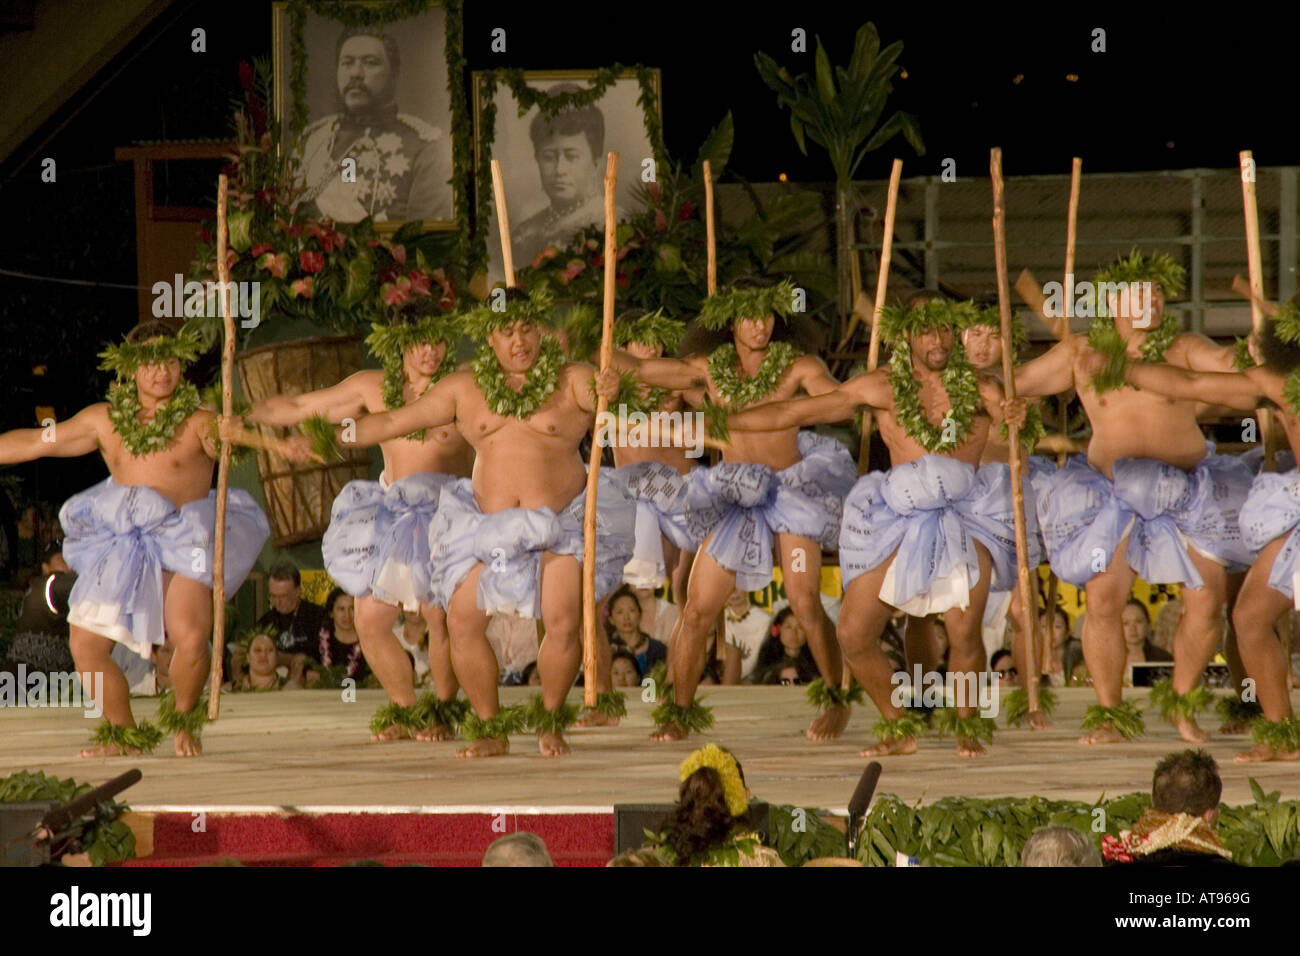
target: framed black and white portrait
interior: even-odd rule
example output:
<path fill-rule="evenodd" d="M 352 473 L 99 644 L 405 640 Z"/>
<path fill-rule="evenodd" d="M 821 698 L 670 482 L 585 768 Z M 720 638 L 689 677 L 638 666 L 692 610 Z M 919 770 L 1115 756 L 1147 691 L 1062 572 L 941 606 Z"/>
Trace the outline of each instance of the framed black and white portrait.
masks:
<path fill-rule="evenodd" d="M 339 22 L 300 4 L 273 4 L 274 56 L 277 113 L 305 216 L 352 224 L 370 216 L 380 228 L 395 230 L 407 221 L 422 220 L 425 229 L 454 229 L 456 182 L 453 141 L 453 108 L 448 86 L 448 43 L 446 10 L 432 1 L 423 14 L 373 25 Z M 459 51 L 459 36 L 451 38 Z"/>
<path fill-rule="evenodd" d="M 644 161 L 657 155 L 648 133 L 641 80 L 634 69 L 618 74 L 593 103 L 546 113 L 536 104 L 520 115 L 519 102 L 512 87 L 492 74 L 477 72 L 473 76 L 477 190 L 486 190 L 488 215 L 477 227 L 487 244 L 489 285 L 504 279 L 504 261 L 490 179 L 482 177 L 486 157 L 500 161 L 510 231 L 513 262 L 516 270 L 531 264 L 548 245 L 561 248 L 586 226 L 603 223 L 606 153 L 619 153 L 616 211 L 619 219 L 633 210 Z M 595 71 L 527 71 L 523 75 L 526 86 L 549 97 L 590 88 Z M 658 69 L 647 71 L 656 119 L 661 115 Z M 495 111 L 484 109 L 491 102 Z"/>

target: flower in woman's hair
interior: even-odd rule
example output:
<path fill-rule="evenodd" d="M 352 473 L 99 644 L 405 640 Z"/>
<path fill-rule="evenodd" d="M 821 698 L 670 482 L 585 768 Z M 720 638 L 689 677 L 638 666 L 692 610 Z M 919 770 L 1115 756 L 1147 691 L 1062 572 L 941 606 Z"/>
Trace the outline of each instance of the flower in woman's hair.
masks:
<path fill-rule="evenodd" d="M 324 268 L 325 260 L 323 253 L 309 250 L 303 250 L 299 256 L 299 263 L 302 270 L 307 273 L 312 274 L 319 272 Z"/>
<path fill-rule="evenodd" d="M 295 298 L 300 296 L 304 298 L 312 298 L 314 294 L 314 281 L 313 277 L 310 276 L 292 281 L 290 287 L 290 297 Z"/>

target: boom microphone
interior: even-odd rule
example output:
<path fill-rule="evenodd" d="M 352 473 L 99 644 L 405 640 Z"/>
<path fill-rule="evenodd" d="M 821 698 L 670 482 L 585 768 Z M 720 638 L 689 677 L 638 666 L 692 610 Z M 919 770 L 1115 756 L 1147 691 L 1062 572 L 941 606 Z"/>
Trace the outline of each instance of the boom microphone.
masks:
<path fill-rule="evenodd" d="M 882 771 L 882 765 L 877 761 L 871 761 L 865 769 L 850 800 L 848 807 L 848 826 L 846 836 L 848 857 L 856 859 L 856 847 L 862 819 L 868 808 Z"/>

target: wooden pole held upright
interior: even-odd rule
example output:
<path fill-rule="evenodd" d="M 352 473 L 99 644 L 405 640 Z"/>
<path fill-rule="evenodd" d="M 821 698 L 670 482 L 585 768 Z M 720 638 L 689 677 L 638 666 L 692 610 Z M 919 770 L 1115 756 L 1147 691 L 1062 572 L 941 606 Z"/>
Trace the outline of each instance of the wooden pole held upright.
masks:
<path fill-rule="evenodd" d="M 1030 672 L 1024 680 L 1031 712 L 1038 709 L 1037 614 L 1033 590 L 1030 583 L 1023 488 L 1023 458 L 1020 446 L 1019 428 L 1009 424 L 1008 431 L 1018 583 L 1025 628 L 1026 663 Z M 1016 398 L 1012 344 L 1010 289 L 1007 271 L 1005 239 L 1005 201 L 1000 148 L 992 148 L 990 161 L 994 210 L 993 219 L 995 260 L 997 275 L 1001 331 L 1004 390 L 1007 400 Z"/>
<path fill-rule="evenodd" d="M 600 423 L 607 412 L 607 400 L 602 396 L 597 396 L 596 417 L 587 480 L 584 520 L 584 553 L 582 570 L 584 705 L 590 709 L 597 704 L 597 631 L 595 585 L 597 493 L 602 447 Z M 615 207 L 618 161 L 618 153 L 608 152 L 604 182 L 605 192 L 604 198 L 605 234 L 602 332 L 599 357 L 601 371 L 606 371 L 612 360 L 617 258 L 617 228 Z"/>
<path fill-rule="evenodd" d="M 1264 298 L 1262 268 L 1262 261 L 1255 175 L 1255 165 L 1251 151 L 1245 150 L 1239 153 L 1242 187 L 1251 296 L 1252 330 L 1257 333 L 1262 329 L 1265 315 L 1260 303 Z M 1272 418 L 1271 409 L 1262 408 L 1256 410 L 1260 426 L 1260 439 L 1264 445 L 1264 470 L 1272 471 L 1275 465 L 1274 458 Z"/>
<path fill-rule="evenodd" d="M 208 718 L 215 721 L 219 716 L 222 679 L 225 629 L 225 584 L 224 577 L 226 517 L 229 474 L 232 450 L 230 442 L 223 441 L 220 448 L 212 562 L 213 626 L 213 647 L 209 683 Z M 224 333 L 221 373 L 222 387 L 222 414 L 226 417 L 233 417 L 233 371 L 236 339 L 234 323 L 229 300 L 230 277 L 227 259 L 228 226 L 227 221 L 228 180 L 224 173 L 219 176 L 217 208 L 218 220 L 217 245 L 218 297 L 220 301 Z"/>
<path fill-rule="evenodd" d="M 494 203 L 496 208 L 503 259 L 506 288 L 514 288 L 516 284 L 508 216 L 501 168 L 499 160 L 494 158 L 491 162 L 491 169 Z"/>
<path fill-rule="evenodd" d="M 898 194 L 901 180 L 902 161 L 897 158 L 893 161 L 888 189 L 882 246 L 874 303 L 868 353 L 867 369 L 872 372 L 877 368 L 880 345 L 880 326 L 882 313 L 885 303 L 892 252 L 892 243 Z M 874 422 L 872 412 L 868 409 L 863 415 L 858 462 L 858 471 L 860 475 L 867 471 L 870 437 Z M 848 335 L 841 347 L 847 346 Z M 852 335 L 852 324 L 848 334 Z"/>

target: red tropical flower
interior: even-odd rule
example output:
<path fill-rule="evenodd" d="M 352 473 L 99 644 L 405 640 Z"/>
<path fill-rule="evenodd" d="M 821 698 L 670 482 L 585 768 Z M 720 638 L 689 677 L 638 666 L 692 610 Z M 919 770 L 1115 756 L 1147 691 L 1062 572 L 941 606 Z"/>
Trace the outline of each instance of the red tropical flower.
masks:
<path fill-rule="evenodd" d="M 694 203 L 688 200 L 682 205 L 679 215 L 679 221 L 683 222 L 688 220 L 692 215 L 695 209 Z"/>
<path fill-rule="evenodd" d="M 653 181 L 647 184 L 647 191 L 655 203 L 658 204 L 661 199 L 661 190 L 657 182 Z"/>
<path fill-rule="evenodd" d="M 421 270 L 417 269 L 410 271 L 409 276 L 410 288 L 413 295 L 429 296 L 431 291 L 431 284 L 429 276 Z"/>
<path fill-rule="evenodd" d="M 250 251 L 250 256 L 255 259 L 259 258 L 265 253 L 273 249 L 273 245 L 270 243 L 261 243 L 252 247 Z"/>
<path fill-rule="evenodd" d="M 323 253 L 308 250 L 304 250 L 299 255 L 299 260 L 300 268 L 305 272 L 311 274 L 319 272 L 324 268 L 325 262 L 325 258 Z"/>
<path fill-rule="evenodd" d="M 628 288 L 629 280 L 627 273 L 623 272 L 616 272 L 615 278 L 617 287 Z"/>
<path fill-rule="evenodd" d="M 655 209 L 655 230 L 661 232 L 667 230 L 667 222 L 666 217 L 661 209 Z"/>
<path fill-rule="evenodd" d="M 393 258 L 399 264 L 405 264 L 407 257 L 406 250 L 404 245 L 394 245 L 389 248 Z"/>
<path fill-rule="evenodd" d="M 268 270 L 274 278 L 283 279 L 287 276 L 289 265 L 289 257 L 287 253 L 281 253 L 277 254 L 268 252 L 262 255 L 257 262 L 258 267 Z"/>
<path fill-rule="evenodd" d="M 309 276 L 293 281 L 290 285 L 290 294 L 291 298 L 300 296 L 306 298 L 312 298 L 314 294 L 314 279 Z"/>
<path fill-rule="evenodd" d="M 394 306 L 401 305 L 410 300 L 412 284 L 410 278 L 402 277 L 391 283 L 384 283 L 381 288 L 381 295 L 386 304 Z"/>
<path fill-rule="evenodd" d="M 587 267 L 583 259 L 575 258 L 570 260 L 564 270 L 561 272 L 560 277 L 562 284 L 566 285 L 571 281 Z"/>

